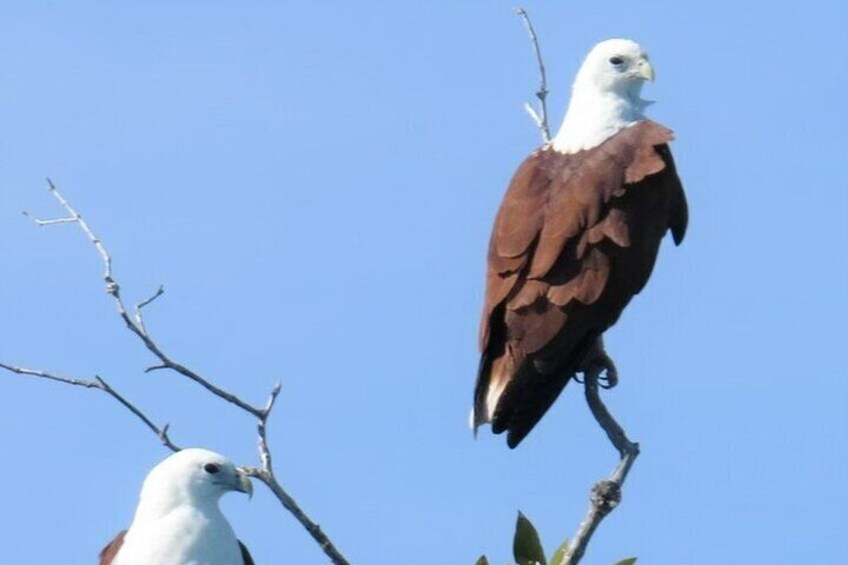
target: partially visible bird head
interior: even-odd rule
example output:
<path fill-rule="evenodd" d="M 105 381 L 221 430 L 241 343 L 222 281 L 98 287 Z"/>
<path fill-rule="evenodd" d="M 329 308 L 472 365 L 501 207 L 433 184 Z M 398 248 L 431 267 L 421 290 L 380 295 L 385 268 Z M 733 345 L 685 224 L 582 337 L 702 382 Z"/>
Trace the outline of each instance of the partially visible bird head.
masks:
<path fill-rule="evenodd" d="M 634 41 L 627 39 L 610 39 L 598 43 L 588 54 L 577 75 L 573 86 L 574 90 L 586 90 L 601 93 L 611 93 L 634 100 L 638 99 L 643 83 L 647 80 L 653 81 L 655 74 L 646 52 Z"/>
<path fill-rule="evenodd" d="M 206 502 L 217 503 L 221 496 L 230 491 L 237 491 L 252 495 L 253 487 L 250 479 L 229 460 L 220 454 L 205 449 L 189 448 L 175 453 L 164 460 L 151 470 L 144 482 L 141 494 L 142 501 L 147 499 L 157 505 L 172 506 L 186 503 L 199 504 Z"/>

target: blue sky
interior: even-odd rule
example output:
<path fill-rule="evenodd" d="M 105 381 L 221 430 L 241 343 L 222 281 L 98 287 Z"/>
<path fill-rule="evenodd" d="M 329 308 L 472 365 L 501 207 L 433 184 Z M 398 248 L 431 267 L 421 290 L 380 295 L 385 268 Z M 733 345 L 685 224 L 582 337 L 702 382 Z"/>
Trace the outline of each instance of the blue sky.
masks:
<path fill-rule="evenodd" d="M 73 225 L 37 229 L 19 213 L 58 214 L 42 180 L 49 174 L 108 243 L 128 302 L 140 301 L 162 283 L 168 292 L 147 314 L 148 327 L 171 355 L 253 402 L 261 402 L 277 379 L 284 387 L 270 430 L 280 479 L 353 563 L 470 564 L 484 551 L 496 563 L 507 563 L 515 514 L 520 508 L 535 522 L 550 549 L 573 533 L 586 508 L 588 487 L 611 470 L 617 457 L 587 412 L 579 387 L 571 385 L 544 420 L 515 452 L 486 430 L 474 442 L 466 425 L 477 361 L 476 339 L 487 239 L 496 208 L 515 166 L 539 141 L 522 107 L 538 86 L 532 52 L 510 2 L 228 4 L 220 3 L 50 3 L 0 4 L 0 350 L 0 360 L 81 377 L 104 376 L 161 422 L 170 421 L 175 442 L 212 448 L 247 464 L 255 461 L 254 422 L 170 373 L 142 374 L 152 359 L 121 325 L 100 283 L 98 258 Z M 636 38 L 650 53 L 659 77 L 643 94 L 658 101 L 650 114 L 678 133 L 673 148 L 691 205 L 690 231 L 682 248 L 665 242 L 653 279 L 606 338 L 622 382 L 605 399 L 643 451 L 626 486 L 623 503 L 601 528 L 584 563 L 603 565 L 632 554 L 646 563 L 841 563 L 848 550 L 844 529 L 848 428 L 845 332 L 848 228 L 848 186 L 845 175 L 848 69 L 840 42 L 848 19 L 844 2 L 662 2 L 527 3 L 540 35 L 550 77 L 552 122 L 559 125 L 573 75 L 591 44 L 614 35 Z M 145 428 L 104 395 L 3 373 L 0 377 L 4 562 L 85 564 L 130 519 L 143 475 L 167 453 Z M 325 563 L 324 557 L 300 526 L 261 487 L 252 502 L 230 495 L 224 508 L 259 563 Z"/>

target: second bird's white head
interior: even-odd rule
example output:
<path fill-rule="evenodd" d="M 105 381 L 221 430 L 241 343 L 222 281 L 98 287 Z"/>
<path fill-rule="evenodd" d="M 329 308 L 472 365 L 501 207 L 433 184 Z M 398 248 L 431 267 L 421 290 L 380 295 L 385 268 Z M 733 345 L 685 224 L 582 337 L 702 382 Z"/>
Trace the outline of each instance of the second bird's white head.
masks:
<path fill-rule="evenodd" d="M 140 496 L 139 512 L 143 515 L 151 514 L 155 517 L 165 514 L 182 505 L 204 506 L 217 504 L 222 495 L 228 492 L 237 491 L 252 495 L 253 488 L 249 478 L 226 457 L 206 449 L 190 448 L 177 452 L 164 460 L 151 470 L 144 482 Z"/>

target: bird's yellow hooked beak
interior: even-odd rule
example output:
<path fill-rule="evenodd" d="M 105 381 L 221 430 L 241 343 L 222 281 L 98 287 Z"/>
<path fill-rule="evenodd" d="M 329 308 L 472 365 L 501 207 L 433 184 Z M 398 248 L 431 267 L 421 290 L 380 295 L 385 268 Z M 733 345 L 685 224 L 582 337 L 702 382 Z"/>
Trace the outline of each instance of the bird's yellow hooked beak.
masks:
<path fill-rule="evenodd" d="M 237 479 L 238 483 L 235 489 L 239 491 L 248 495 L 249 499 L 252 499 L 253 491 L 254 491 L 252 482 L 249 476 L 242 471 L 242 469 L 237 469 Z"/>
<path fill-rule="evenodd" d="M 638 62 L 638 76 L 643 79 L 653 82 L 655 79 L 655 72 L 653 67 L 648 60 L 643 59 Z"/>

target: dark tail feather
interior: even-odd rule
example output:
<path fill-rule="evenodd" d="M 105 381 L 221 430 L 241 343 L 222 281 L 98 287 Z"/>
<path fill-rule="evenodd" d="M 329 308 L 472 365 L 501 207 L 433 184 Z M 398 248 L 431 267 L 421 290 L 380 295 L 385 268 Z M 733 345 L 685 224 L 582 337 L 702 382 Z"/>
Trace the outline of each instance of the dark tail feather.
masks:
<path fill-rule="evenodd" d="M 574 376 L 595 339 L 595 333 L 590 333 L 582 337 L 567 359 L 554 365 L 543 363 L 544 353 L 524 360 L 507 388 L 502 395 L 493 419 L 492 426 L 493 432 L 498 433 L 508 430 L 507 443 L 510 448 L 515 448 L 535 426 L 557 399 L 570 379 Z"/>
<path fill-rule="evenodd" d="M 521 382 L 523 386 L 509 387 L 501 398 L 492 425 L 493 432 L 498 433 L 508 430 L 507 443 L 510 448 L 515 448 L 535 426 L 556 400 L 573 374 L 572 372 L 561 372 L 557 375 L 543 375 L 536 368 L 531 360 L 527 360 L 519 370 L 515 382 Z"/>

